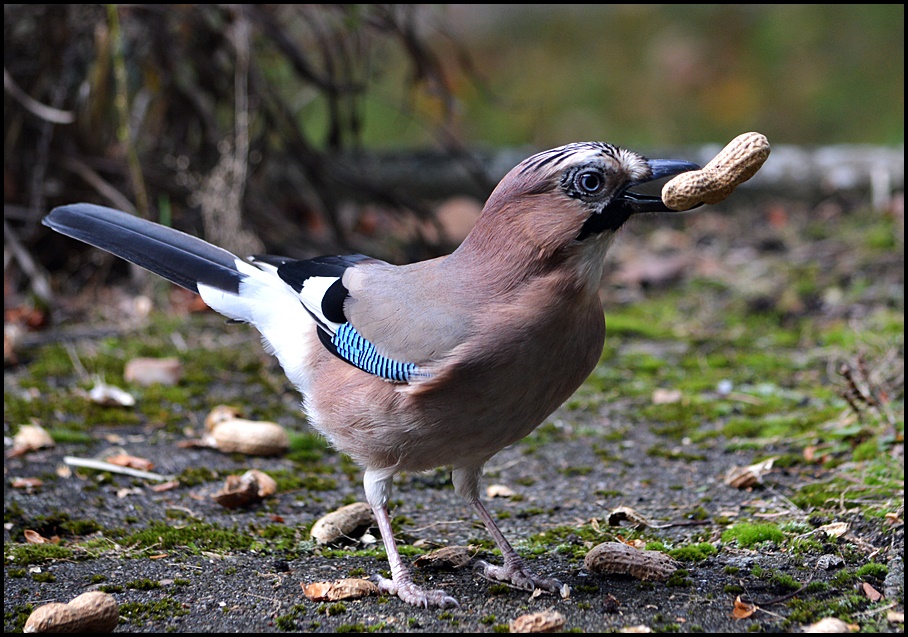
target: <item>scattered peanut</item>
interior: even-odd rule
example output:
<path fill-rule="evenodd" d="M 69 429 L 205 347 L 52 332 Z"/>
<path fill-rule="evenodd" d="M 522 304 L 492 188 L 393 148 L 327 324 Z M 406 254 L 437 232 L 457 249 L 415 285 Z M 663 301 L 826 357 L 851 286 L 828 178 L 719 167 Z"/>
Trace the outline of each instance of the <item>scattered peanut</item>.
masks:
<path fill-rule="evenodd" d="M 289 438 L 285 430 L 277 423 L 265 421 L 253 421 L 237 418 L 233 418 L 216 423 L 205 439 L 207 443 L 225 453 L 241 453 L 251 455 L 265 456 L 278 455 L 287 451 L 289 447 Z"/>
<path fill-rule="evenodd" d="M 80 632 L 97 633 L 113 631 L 119 620 L 118 602 L 110 595 L 99 591 L 91 591 L 78 596 L 68 603 L 51 603 L 38 607 L 28 618 L 23 629 L 24 633 L 65 632 Z"/>
<path fill-rule="evenodd" d="M 216 406 L 207 414 L 204 422 L 205 426 L 205 431 L 211 432 L 216 425 L 225 421 L 237 418 L 242 418 L 243 414 L 238 408 L 228 405 L 221 404 Z"/>
<path fill-rule="evenodd" d="M 431 568 L 441 570 L 453 570 L 461 568 L 469 564 L 473 556 L 468 547 L 462 546 L 449 546 L 440 548 L 418 557 L 414 561 L 414 565 L 420 568 Z"/>
<path fill-rule="evenodd" d="M 514 619 L 509 622 L 509 632 L 514 633 L 541 633 L 558 632 L 562 631 L 566 621 L 563 615 L 557 612 L 549 610 L 520 616 Z"/>
<path fill-rule="evenodd" d="M 759 169 L 769 156 L 770 146 L 766 137 L 758 132 L 750 132 L 737 136 L 715 157 L 700 170 L 681 173 L 665 184 L 662 190 L 662 199 L 667 207 L 679 211 L 688 210 L 702 203 L 715 204 L 727 198 L 736 187 L 751 178 Z"/>
<path fill-rule="evenodd" d="M 837 618 L 830 617 L 826 617 L 813 624 L 803 628 L 803 633 L 849 633 L 860 629 L 857 625 L 850 625 Z"/>
<path fill-rule="evenodd" d="M 606 542 L 598 545 L 589 551 L 585 558 L 584 563 L 586 569 L 593 573 L 625 574 L 641 580 L 650 580 L 663 581 L 669 578 L 679 566 L 670 556 L 658 551 L 636 549 L 626 544 L 618 542 Z"/>
<path fill-rule="evenodd" d="M 378 586 L 369 580 L 356 578 L 349 578 L 326 582 L 315 582 L 302 585 L 306 597 L 313 601 L 338 601 L 348 599 L 354 599 L 378 593 Z"/>
<path fill-rule="evenodd" d="M 311 537 L 319 544 L 328 544 L 346 538 L 353 537 L 355 531 L 373 523 L 373 515 L 371 507 L 362 501 L 345 506 L 320 518 L 313 526 L 310 532 Z"/>

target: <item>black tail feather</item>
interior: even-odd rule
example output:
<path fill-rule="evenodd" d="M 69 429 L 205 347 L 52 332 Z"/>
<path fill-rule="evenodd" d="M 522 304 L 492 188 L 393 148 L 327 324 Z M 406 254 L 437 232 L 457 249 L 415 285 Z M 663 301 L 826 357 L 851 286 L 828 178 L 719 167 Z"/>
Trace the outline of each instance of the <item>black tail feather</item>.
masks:
<path fill-rule="evenodd" d="M 171 228 L 113 209 L 91 204 L 80 203 L 58 207 L 43 219 L 43 224 L 61 233 L 104 250 L 150 271 L 182 287 L 198 293 L 198 283 L 235 293 L 243 276 L 237 269 L 235 255 L 200 239 Z"/>

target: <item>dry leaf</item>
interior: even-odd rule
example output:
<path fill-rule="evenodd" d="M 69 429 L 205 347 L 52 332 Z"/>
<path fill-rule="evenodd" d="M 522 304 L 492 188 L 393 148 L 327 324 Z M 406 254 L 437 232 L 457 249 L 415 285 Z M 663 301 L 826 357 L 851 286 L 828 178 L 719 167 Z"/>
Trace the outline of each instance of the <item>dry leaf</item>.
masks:
<path fill-rule="evenodd" d="M 106 462 L 119 466 L 129 467 L 145 471 L 151 471 L 154 467 L 154 463 L 146 459 L 126 454 L 118 454 L 104 458 Z"/>
<path fill-rule="evenodd" d="M 653 632 L 651 628 L 645 625 L 636 625 L 622 628 L 618 631 L 619 633 L 632 634 L 645 634 Z"/>
<path fill-rule="evenodd" d="M 157 492 L 162 492 L 170 490 L 179 487 L 180 483 L 179 480 L 172 480 L 167 482 L 166 482 L 155 485 L 149 487 L 152 491 Z"/>
<path fill-rule="evenodd" d="M 628 521 L 639 527 L 646 526 L 652 526 L 652 523 L 647 518 L 630 507 L 624 506 L 620 506 L 610 512 L 607 523 L 611 526 L 619 526 L 624 521 Z"/>
<path fill-rule="evenodd" d="M 862 588 L 863 592 L 868 599 L 872 602 L 876 602 L 883 598 L 883 594 L 878 591 L 870 584 L 866 582 L 862 582 Z"/>
<path fill-rule="evenodd" d="M 358 529 L 364 529 L 371 525 L 374 520 L 371 507 L 367 503 L 357 502 L 343 507 L 320 518 L 313 526 L 310 532 L 311 537 L 319 544 L 328 544 L 339 540 L 352 538 Z"/>
<path fill-rule="evenodd" d="M 762 477 L 771 471 L 775 458 L 771 458 L 746 467 L 734 467 L 727 472 L 724 481 L 726 485 L 739 489 L 748 488 L 762 483 Z"/>
<path fill-rule="evenodd" d="M 135 405 L 135 398 L 127 392 L 113 385 L 109 385 L 97 378 L 95 384 L 88 394 L 89 399 L 96 403 L 106 406 L 117 406 L 130 407 Z"/>
<path fill-rule="evenodd" d="M 759 609 L 756 605 L 748 603 L 742 601 L 740 595 L 735 599 L 732 615 L 735 619 L 742 619 L 747 618 L 754 614 Z"/>
<path fill-rule="evenodd" d="M 13 478 L 10 483 L 13 488 L 22 488 L 30 490 L 39 487 L 43 486 L 43 481 L 37 478 Z"/>
<path fill-rule="evenodd" d="M 178 383 L 182 375 L 183 370 L 180 360 L 174 357 L 167 358 L 137 358 L 127 361 L 124 372 L 124 379 L 128 382 L 145 386 L 156 384 L 171 386 Z"/>
<path fill-rule="evenodd" d="M 355 578 L 349 578 L 328 582 L 315 582 L 308 584 L 302 584 L 303 591 L 307 598 L 313 601 L 338 601 L 348 599 L 355 599 L 378 593 L 378 587 L 370 580 Z"/>
<path fill-rule="evenodd" d="M 849 528 L 847 523 L 841 522 L 837 522 L 818 527 L 817 531 L 825 532 L 827 536 L 838 538 L 845 534 Z"/>
<path fill-rule="evenodd" d="M 22 425 L 16 434 L 13 438 L 13 446 L 7 457 L 15 457 L 37 449 L 52 447 L 56 445 L 53 439 L 44 428 L 36 424 L 30 425 Z"/>
<path fill-rule="evenodd" d="M 514 633 L 539 633 L 560 632 L 563 628 L 565 624 L 565 617 L 556 611 L 549 610 L 520 616 L 510 621 L 509 626 L 509 632 Z"/>
<path fill-rule="evenodd" d="M 49 543 L 49 540 L 45 538 L 37 532 L 31 529 L 27 529 L 23 531 L 26 542 L 32 544 L 40 544 Z"/>
<path fill-rule="evenodd" d="M 227 477 L 224 487 L 211 497 L 218 503 L 226 508 L 235 508 L 259 501 L 275 493 L 277 484 L 275 480 L 263 472 L 253 469 L 241 475 L 231 475 Z"/>

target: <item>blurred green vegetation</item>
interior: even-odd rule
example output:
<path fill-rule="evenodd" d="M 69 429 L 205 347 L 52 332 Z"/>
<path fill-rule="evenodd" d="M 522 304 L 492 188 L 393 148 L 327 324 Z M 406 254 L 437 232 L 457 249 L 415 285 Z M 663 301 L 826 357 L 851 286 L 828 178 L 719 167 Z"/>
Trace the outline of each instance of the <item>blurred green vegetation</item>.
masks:
<path fill-rule="evenodd" d="M 337 160 L 375 151 L 441 149 L 463 159 L 474 149 L 518 145 L 529 150 L 581 140 L 604 140 L 647 152 L 702 143 L 723 143 L 745 131 L 758 130 L 776 144 L 902 144 L 904 140 L 904 5 L 554 5 L 371 4 L 349 5 L 16 5 L 4 5 L 5 130 L 5 219 L 28 244 L 42 237 L 40 218 L 55 205 L 87 200 L 137 212 L 244 253 L 258 251 L 257 239 L 273 251 L 298 256 L 354 249 L 401 261 L 434 256 L 450 249 L 433 224 L 434 201 L 421 201 L 405 186 L 426 176 L 423 163 L 401 171 L 396 190 L 387 178 Z M 496 178 L 482 165 L 469 166 L 482 192 L 490 191 Z M 71 243 L 44 261 L 53 270 Z M 388 236 L 405 236 L 399 247 L 382 243 Z"/>
<path fill-rule="evenodd" d="M 443 10 L 454 37 L 470 54 L 483 83 L 477 84 L 458 74 L 451 82 L 459 102 L 456 131 L 469 141 L 493 144 L 528 144 L 543 147 L 584 139 L 604 139 L 630 146 L 649 148 L 709 142 L 721 143 L 742 132 L 756 129 L 777 142 L 811 145 L 848 143 L 901 144 L 904 140 L 904 4 L 824 4 L 516 5 L 449 5 Z M 415 122 L 408 126 L 388 115 L 381 91 L 374 91 L 365 120 L 368 143 L 378 145 L 425 142 L 425 130 Z M 432 115 L 433 104 L 423 103 L 423 113 Z"/>

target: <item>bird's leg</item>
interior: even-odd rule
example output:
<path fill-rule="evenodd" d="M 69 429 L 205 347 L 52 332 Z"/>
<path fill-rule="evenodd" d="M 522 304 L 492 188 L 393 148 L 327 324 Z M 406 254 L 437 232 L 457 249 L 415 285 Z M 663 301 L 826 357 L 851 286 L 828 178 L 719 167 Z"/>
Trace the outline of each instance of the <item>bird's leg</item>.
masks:
<path fill-rule="evenodd" d="M 538 588 L 549 592 L 556 593 L 562 589 L 562 583 L 554 578 L 545 578 L 535 575 L 526 568 L 523 561 L 506 539 L 498 526 L 489 512 L 479 499 L 471 502 L 502 553 L 504 562 L 503 566 L 495 566 L 483 560 L 476 561 L 474 568 L 488 578 L 509 583 L 522 590 L 532 591 Z"/>
<path fill-rule="evenodd" d="M 487 578 L 508 583 L 520 589 L 532 591 L 538 588 L 550 592 L 559 592 L 563 584 L 556 579 L 539 577 L 528 570 L 519 556 L 506 539 L 492 516 L 479 499 L 479 479 L 482 471 L 481 467 L 455 468 L 452 473 L 452 478 L 457 494 L 471 502 L 502 554 L 504 562 L 503 566 L 495 566 L 483 560 L 476 561 L 473 570 L 478 570 Z"/>
<path fill-rule="evenodd" d="M 386 503 L 390 492 L 391 477 L 383 478 L 367 470 L 364 481 L 366 489 L 367 499 L 372 507 L 390 565 L 392 578 L 388 579 L 378 575 L 373 576 L 380 590 L 397 596 L 406 603 L 418 606 L 447 608 L 459 606 L 458 602 L 443 590 L 426 590 L 413 582 L 409 571 L 401 559 L 393 534 L 391 522 Z"/>

